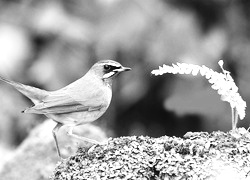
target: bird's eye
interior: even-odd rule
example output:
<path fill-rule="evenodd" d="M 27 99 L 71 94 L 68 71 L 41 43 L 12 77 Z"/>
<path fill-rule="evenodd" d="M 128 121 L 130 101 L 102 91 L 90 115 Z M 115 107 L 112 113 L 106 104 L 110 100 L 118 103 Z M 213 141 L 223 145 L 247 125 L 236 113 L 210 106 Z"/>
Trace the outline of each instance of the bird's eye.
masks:
<path fill-rule="evenodd" d="M 106 70 L 110 70 L 111 68 L 111 66 L 106 64 L 105 66 L 104 64 L 104 69 Z"/>

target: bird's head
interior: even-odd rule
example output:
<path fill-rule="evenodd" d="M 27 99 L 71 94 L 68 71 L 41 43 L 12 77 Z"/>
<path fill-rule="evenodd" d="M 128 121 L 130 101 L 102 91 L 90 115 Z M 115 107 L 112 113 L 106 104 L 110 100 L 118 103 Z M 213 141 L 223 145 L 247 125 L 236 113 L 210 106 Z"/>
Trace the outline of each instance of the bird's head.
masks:
<path fill-rule="evenodd" d="M 102 80 L 107 81 L 111 80 L 111 79 L 117 75 L 122 72 L 131 70 L 131 68 L 125 67 L 123 66 L 119 63 L 115 61 L 111 60 L 103 60 L 99 61 L 92 66 L 90 70 L 91 71 L 96 75 L 100 77 Z"/>

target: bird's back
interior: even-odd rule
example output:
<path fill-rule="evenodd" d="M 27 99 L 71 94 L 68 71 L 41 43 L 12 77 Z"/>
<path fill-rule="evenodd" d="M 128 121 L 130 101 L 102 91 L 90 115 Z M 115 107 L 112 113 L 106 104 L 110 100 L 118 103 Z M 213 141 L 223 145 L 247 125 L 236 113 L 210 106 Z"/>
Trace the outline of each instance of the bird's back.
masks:
<path fill-rule="evenodd" d="M 104 85 L 103 87 L 103 82 L 99 79 L 95 79 L 95 77 L 91 77 L 91 81 L 88 75 L 85 76 L 72 83 L 65 87 L 56 91 L 48 92 L 47 96 L 41 102 L 36 104 L 32 107 L 25 110 L 26 113 L 30 113 L 43 114 L 54 120 L 63 124 L 82 124 L 96 120 L 98 118 L 105 112 L 109 105 L 112 97 L 112 92 L 110 86 Z"/>

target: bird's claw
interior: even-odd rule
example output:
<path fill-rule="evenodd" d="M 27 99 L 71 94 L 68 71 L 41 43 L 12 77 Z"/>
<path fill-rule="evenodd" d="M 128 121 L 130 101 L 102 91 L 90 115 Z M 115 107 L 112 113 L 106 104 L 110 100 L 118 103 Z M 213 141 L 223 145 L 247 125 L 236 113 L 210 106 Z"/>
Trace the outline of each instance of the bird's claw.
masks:
<path fill-rule="evenodd" d="M 93 153 L 95 148 L 99 146 L 102 146 L 108 143 L 106 142 L 97 142 L 99 143 L 95 144 L 89 148 L 87 152 L 88 154 L 89 155 Z"/>

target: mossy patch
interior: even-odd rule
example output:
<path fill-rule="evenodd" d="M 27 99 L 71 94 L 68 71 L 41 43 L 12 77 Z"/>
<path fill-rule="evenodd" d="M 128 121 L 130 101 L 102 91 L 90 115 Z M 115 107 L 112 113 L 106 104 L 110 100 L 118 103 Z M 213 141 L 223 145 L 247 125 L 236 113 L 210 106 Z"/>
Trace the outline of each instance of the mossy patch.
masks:
<path fill-rule="evenodd" d="M 50 179 L 56 180 L 63 179 L 151 179 L 223 179 L 228 177 L 236 179 L 245 179 L 250 178 L 250 134 L 246 129 L 242 128 L 226 133 L 218 131 L 212 133 L 196 132 L 195 133 L 189 132 L 185 134 L 183 138 L 165 136 L 158 138 L 139 136 L 124 137 L 109 139 L 107 145 L 97 146 L 89 153 L 83 148 L 79 148 L 77 154 L 59 163 Z"/>

